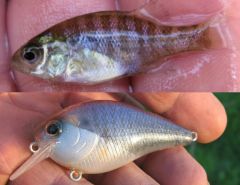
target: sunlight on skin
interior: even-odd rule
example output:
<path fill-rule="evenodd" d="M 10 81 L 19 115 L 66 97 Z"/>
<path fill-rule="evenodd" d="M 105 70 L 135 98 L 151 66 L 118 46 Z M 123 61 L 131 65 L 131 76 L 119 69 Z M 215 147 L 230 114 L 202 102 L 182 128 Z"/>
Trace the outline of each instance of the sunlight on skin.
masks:
<path fill-rule="evenodd" d="M 236 80 L 236 91 L 240 92 L 240 79 L 239 81 L 240 75 L 240 61 L 239 63 L 240 55 L 240 30 L 238 24 L 240 17 L 239 7 L 240 9 L 240 2 L 237 0 L 232 0 L 226 13 L 227 15 L 226 23 L 226 27 L 229 27 L 228 31 L 229 35 L 229 45 L 230 45 L 233 52 L 231 57 L 232 65 L 232 74 Z M 224 1 L 228 2 L 226 0 Z"/>
<path fill-rule="evenodd" d="M 236 78 L 232 76 L 233 74 L 232 70 L 236 71 L 236 69 L 232 69 L 231 62 L 237 65 L 238 60 L 231 61 L 230 59 L 232 55 L 232 50 L 226 49 L 221 49 L 217 50 L 208 50 L 210 51 L 192 53 L 191 55 L 187 54 L 183 54 L 173 57 L 169 57 L 167 61 L 162 65 L 146 74 L 140 75 L 133 78 L 133 82 L 135 85 L 135 91 L 144 91 L 144 89 L 148 89 L 150 91 L 154 91 L 157 85 L 160 91 L 170 91 L 174 90 L 179 91 L 188 91 L 205 92 L 210 90 L 215 92 L 228 91 L 236 91 L 240 90 L 239 81 L 239 77 Z M 151 83 L 147 82 L 151 81 Z"/>
<path fill-rule="evenodd" d="M 236 91 L 240 89 L 239 71 L 240 67 L 238 63 L 239 59 L 239 54 L 235 52 L 239 50 L 239 34 L 240 30 L 236 23 L 239 16 L 235 4 L 239 6 L 239 0 L 231 0 L 236 3 L 230 6 L 226 9 L 227 13 L 226 24 L 231 37 L 234 42 L 229 42 L 229 38 L 227 38 L 228 48 L 211 51 L 204 53 L 197 53 L 193 55 L 182 55 L 173 57 L 164 65 L 159 67 L 155 73 L 141 75 L 132 78 L 132 82 L 130 83 L 128 79 L 117 80 L 116 82 L 111 82 L 92 87 L 81 86 L 76 84 L 67 84 L 51 83 L 28 76 L 21 73 L 16 73 L 16 77 L 19 89 L 23 91 L 32 91 L 36 90 L 47 91 L 67 91 L 72 90 L 89 91 L 129 91 L 129 83 L 132 84 L 135 91 L 153 91 L 157 90 L 172 91 Z M 12 54 L 29 39 L 53 25 L 64 20 L 72 17 L 90 12 L 105 10 L 115 10 L 115 3 L 111 0 L 98 1 L 94 0 L 87 1 L 71 0 L 71 3 L 65 0 L 59 1 L 42 1 L 38 0 L 34 3 L 30 0 L 16 1 L 18 0 L 12 0 L 9 5 L 8 20 L 8 27 Z M 183 18 L 184 24 L 196 23 L 207 19 L 212 16 L 222 8 L 222 4 L 217 0 L 211 0 L 211 4 L 208 0 L 195 0 L 186 3 L 182 3 L 181 6 L 177 5 L 176 0 L 171 0 L 166 3 L 160 0 L 161 7 L 165 10 L 152 13 L 159 17 L 161 21 L 170 24 L 179 24 L 179 17 Z M 139 0 L 130 3 L 129 8 L 137 7 L 141 4 L 143 0 Z M 119 4 L 126 10 L 126 1 L 122 0 Z M 228 15 L 231 9 L 236 9 L 234 17 Z M 21 29 L 17 29 L 21 23 Z M 234 46 L 236 50 L 230 47 L 229 46 Z"/>
<path fill-rule="evenodd" d="M 29 143 L 33 142 L 33 131 L 36 126 L 51 115 L 61 110 L 66 106 L 91 99 L 114 100 L 112 96 L 104 93 L 91 95 L 90 93 L 79 94 L 75 93 L 59 94 L 44 94 L 40 93 L 30 94 L 6 94 L 0 94 L 0 101 L 1 123 L 5 125 L 1 128 L 0 141 L 0 170 L 1 180 L 6 182 L 13 170 L 29 157 L 30 153 L 28 149 Z M 143 94 L 136 95 L 138 98 L 142 99 L 145 104 L 156 112 L 160 111 L 157 107 L 163 107 L 164 113 L 168 118 L 173 120 L 187 128 L 194 128 L 199 134 L 200 141 L 209 142 L 219 137 L 225 129 L 226 125 L 225 113 L 220 103 L 210 94 L 161 94 L 160 92 L 159 97 L 156 95 L 150 98 Z M 150 175 L 159 183 L 163 182 L 167 185 L 173 184 L 178 179 L 174 178 L 169 179 L 167 175 L 160 175 L 160 172 L 156 177 L 156 171 L 165 170 L 162 168 L 171 168 L 175 174 L 173 176 L 182 174 L 190 182 L 195 179 L 201 185 L 207 185 L 205 173 L 200 165 L 184 150 L 181 148 L 172 149 L 167 155 L 169 160 L 165 160 L 166 156 L 165 154 L 168 150 L 151 154 L 155 157 L 148 157 L 138 162 L 138 164 L 144 167 L 148 173 L 143 180 L 145 182 L 154 182 L 147 176 Z M 41 163 L 12 183 L 10 184 L 23 184 L 28 185 L 32 184 L 41 185 L 43 181 L 49 184 L 58 184 L 62 182 L 67 185 L 73 183 L 66 177 L 66 171 L 61 167 L 55 164 L 49 160 Z M 143 172 L 139 169 L 134 170 L 132 163 L 128 168 L 124 167 L 115 171 L 104 174 L 95 180 L 106 181 L 112 182 L 117 173 L 121 174 L 123 178 L 127 175 L 129 178 L 128 180 L 134 182 L 136 175 Z M 179 162 L 170 162 L 175 160 L 185 164 L 185 169 L 183 172 Z M 193 180 L 190 172 L 193 168 L 197 172 Z M 212 137 L 204 134 L 204 129 L 213 134 Z M 116 183 L 111 185 L 119 185 L 122 179 L 114 179 Z M 189 184 L 182 177 L 180 184 Z M 208 102 L 208 109 L 205 104 L 201 105 L 203 99 Z M 165 165 L 155 165 L 161 163 L 161 159 L 165 161 Z M 87 176 L 87 178 L 94 180 L 95 176 Z M 199 111 L 199 105 L 203 106 L 203 111 Z M 131 175 L 126 172 L 129 170 L 133 171 Z M 215 110 L 213 113 L 207 110 Z M 176 111 L 181 113 L 176 115 Z M 90 184 L 86 180 L 85 184 Z M 157 101 L 148 101 L 153 99 Z M 176 160 L 176 154 L 179 158 Z M 170 101 L 165 101 L 166 98 Z"/>

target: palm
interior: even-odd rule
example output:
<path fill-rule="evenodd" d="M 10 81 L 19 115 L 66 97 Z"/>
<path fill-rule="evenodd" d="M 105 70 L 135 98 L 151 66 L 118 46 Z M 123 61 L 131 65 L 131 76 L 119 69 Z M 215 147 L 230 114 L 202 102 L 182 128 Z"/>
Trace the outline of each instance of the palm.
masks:
<path fill-rule="evenodd" d="M 98 99 L 113 100 L 112 96 L 105 94 L 56 94 L 46 95 L 35 93 L 37 94 L 22 94 L 14 95 L 4 94 L 0 95 L 1 128 L 0 141 L 1 166 L 0 170 L 1 180 L 0 184 L 5 184 L 13 170 L 25 160 L 30 154 L 28 147 L 29 143 L 33 141 L 33 131 L 37 124 L 44 120 L 45 118 L 67 106 L 75 103 L 92 99 Z M 95 184 L 99 185 L 103 184 L 105 185 L 109 184 L 114 185 L 123 184 L 127 185 L 138 184 L 177 184 L 192 184 L 198 182 L 201 184 L 206 184 L 206 176 L 204 171 L 200 165 L 181 147 L 154 153 L 137 161 L 137 163 L 141 168 L 133 163 L 112 172 L 101 175 L 92 175 L 86 177 L 89 181 L 85 180 L 80 181 L 79 184 L 90 184 L 90 181 Z M 137 98 L 141 99 L 145 104 L 156 112 L 165 112 L 165 116 L 169 117 L 185 127 L 190 129 L 195 130 L 199 133 L 199 142 L 208 142 L 217 138 L 223 131 L 225 127 L 226 117 L 223 109 L 217 100 L 211 94 L 191 94 L 187 95 L 169 94 L 159 94 L 150 96 L 138 95 Z M 47 160 L 37 165 L 21 177 L 9 184 L 34 184 L 38 185 L 45 184 L 75 184 L 66 177 L 65 170 L 49 160 Z M 200 111 L 198 107 L 203 98 L 208 102 L 208 106 L 202 106 Z M 195 171 L 194 175 L 191 171 Z M 170 177 L 170 171 L 172 176 Z"/>
<path fill-rule="evenodd" d="M 28 76 L 20 73 L 15 73 L 17 90 L 24 91 L 80 91 L 128 91 L 130 83 L 135 91 L 167 90 L 182 91 L 190 90 L 195 91 L 236 91 L 240 89 L 240 82 L 238 76 L 239 67 L 238 62 L 240 57 L 238 52 L 239 48 L 239 40 L 240 30 L 237 23 L 240 16 L 239 9 L 240 4 L 238 0 L 232 0 L 232 5 L 227 10 L 226 24 L 224 32 L 229 32 L 231 35 L 225 34 L 225 45 L 223 49 L 210 50 L 205 52 L 183 55 L 171 58 L 166 64 L 160 67 L 157 72 L 150 74 L 145 74 L 131 78 L 103 84 L 91 87 L 69 84 L 54 84 L 34 78 Z M 113 0 L 97 1 L 96 0 L 84 1 L 71 0 L 70 2 L 66 0 L 62 1 L 36 1 L 23 0 L 20 4 L 17 0 L 9 1 L 7 16 L 8 32 L 11 49 L 11 54 L 15 51 L 28 40 L 52 25 L 65 19 L 81 14 L 87 13 L 91 11 L 110 10 L 114 9 L 115 4 Z M 161 2 L 161 7 L 166 9 L 157 13 L 164 22 L 174 23 L 166 15 L 176 17 L 180 15 L 191 15 L 199 14 L 203 17 L 207 17 L 222 8 L 218 0 L 196 0 L 191 3 L 183 3 L 180 7 L 176 0 L 171 0 L 166 3 Z M 14 84 L 10 77 L 8 64 L 10 63 L 6 55 L 7 53 L 0 47 L 1 83 L 0 90 L 14 90 Z M 4 28 L 4 16 L 1 16 L 0 25 L 0 43 L 3 44 L 3 36 L 6 31 Z M 133 9 L 137 5 L 124 0 L 120 3 L 124 9 Z M 145 1 L 135 1 L 139 4 Z M 178 18 L 177 23 L 182 22 Z M 5 2 L 1 0 L 1 5 Z M 4 9 L 4 4 L 0 8 Z M 189 21 L 183 17 L 184 21 Z M 194 18 L 190 20 L 194 22 Z M 3 10 L 0 11 L 3 15 Z"/>

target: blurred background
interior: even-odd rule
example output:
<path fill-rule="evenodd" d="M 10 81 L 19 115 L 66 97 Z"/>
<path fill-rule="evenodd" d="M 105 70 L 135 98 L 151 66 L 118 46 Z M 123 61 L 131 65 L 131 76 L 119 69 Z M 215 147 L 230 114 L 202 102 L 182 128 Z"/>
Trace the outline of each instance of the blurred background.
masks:
<path fill-rule="evenodd" d="M 228 115 L 228 125 L 226 131 L 222 137 L 216 141 L 210 144 L 205 145 L 197 144 L 191 145 L 188 149 L 193 156 L 203 165 L 206 170 L 208 174 L 209 180 L 211 185 L 240 185 L 240 94 L 228 93 L 218 93 L 215 94 L 224 105 Z"/>

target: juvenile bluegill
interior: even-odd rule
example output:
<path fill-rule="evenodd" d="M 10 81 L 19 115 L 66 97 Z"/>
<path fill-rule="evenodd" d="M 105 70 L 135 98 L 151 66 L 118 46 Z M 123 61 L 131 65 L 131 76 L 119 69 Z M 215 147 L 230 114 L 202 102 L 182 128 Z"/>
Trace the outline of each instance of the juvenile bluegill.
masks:
<path fill-rule="evenodd" d="M 105 12 L 93 13 L 77 17 L 71 19 L 56 25 L 31 40 L 14 54 L 12 62 L 12 66 L 15 70 L 44 79 L 63 82 L 76 82 L 82 84 L 95 84 L 118 78 L 134 75 L 142 72 L 146 72 L 157 61 L 166 56 L 172 55 L 181 52 L 199 49 L 203 49 L 202 42 L 205 38 L 208 24 L 202 24 L 186 27 L 177 27 L 161 26 L 148 19 L 141 18 L 133 13 L 121 12 L 116 11 L 114 12 Z"/>
<path fill-rule="evenodd" d="M 79 180 L 82 174 L 95 174 L 107 172 L 118 168 L 129 163 L 142 156 L 152 152 L 180 145 L 187 145 L 197 140 L 197 134 L 174 124 L 156 114 L 145 112 L 137 108 L 120 103 L 109 101 L 95 101 L 72 106 L 66 109 L 42 123 L 43 127 L 36 135 L 34 145 L 38 145 L 38 149 L 34 153 L 9 179 L 13 180 L 37 163 L 49 157 L 58 164 L 72 170 L 69 176 L 74 180 Z"/>

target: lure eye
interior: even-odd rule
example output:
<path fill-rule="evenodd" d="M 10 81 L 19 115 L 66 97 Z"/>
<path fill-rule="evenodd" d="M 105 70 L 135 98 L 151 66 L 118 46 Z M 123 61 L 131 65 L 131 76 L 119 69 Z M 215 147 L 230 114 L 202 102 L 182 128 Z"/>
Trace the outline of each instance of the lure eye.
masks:
<path fill-rule="evenodd" d="M 60 123 L 58 121 L 55 121 L 51 122 L 51 123 L 47 125 L 46 129 L 46 133 L 51 136 L 55 136 L 59 135 L 62 131 Z"/>
<path fill-rule="evenodd" d="M 22 55 L 23 59 L 29 63 L 29 64 L 33 64 L 37 61 L 38 61 L 41 55 L 42 49 L 38 48 L 40 47 L 30 46 L 32 47 L 28 47 L 24 49 Z"/>

